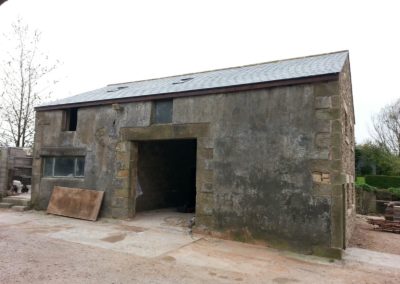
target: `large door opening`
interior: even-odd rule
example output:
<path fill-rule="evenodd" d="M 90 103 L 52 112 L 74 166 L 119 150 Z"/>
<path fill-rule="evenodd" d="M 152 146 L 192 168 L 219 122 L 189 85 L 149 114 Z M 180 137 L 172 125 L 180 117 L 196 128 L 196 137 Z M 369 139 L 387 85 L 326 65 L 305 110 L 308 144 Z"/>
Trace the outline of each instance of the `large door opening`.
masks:
<path fill-rule="evenodd" d="M 168 140 L 146 141 L 138 142 L 138 183 L 136 187 L 136 212 L 166 208 L 173 208 L 180 212 L 194 213 L 196 204 L 196 155 L 197 143 L 195 139 L 189 140 Z"/>

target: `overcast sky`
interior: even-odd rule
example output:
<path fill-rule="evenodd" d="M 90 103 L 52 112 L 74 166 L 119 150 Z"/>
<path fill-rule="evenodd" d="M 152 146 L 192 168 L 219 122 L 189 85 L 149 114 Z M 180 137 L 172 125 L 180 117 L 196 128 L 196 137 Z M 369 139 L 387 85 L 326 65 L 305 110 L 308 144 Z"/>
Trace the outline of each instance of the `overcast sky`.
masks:
<path fill-rule="evenodd" d="M 368 128 L 371 114 L 376 112 L 385 105 L 399 98 L 400 92 L 397 86 L 400 62 L 399 30 L 400 26 L 399 1 L 350 1 L 302 1 L 298 0 L 286 1 L 235 1 L 209 0 L 193 1 L 188 0 L 132 1 L 70 0 L 66 1 L 42 0 L 9 0 L 0 6 L 0 33 L 9 33 L 11 24 L 20 16 L 29 26 L 42 32 L 41 49 L 50 55 L 50 59 L 62 61 L 55 75 L 61 82 L 54 87 L 53 99 L 69 96 L 101 87 L 111 83 L 139 80 L 242 65 L 349 49 L 351 63 L 356 119 L 356 141 L 361 142 L 369 137 Z M 6 43 L 0 41 L 0 57 L 4 55 Z"/>

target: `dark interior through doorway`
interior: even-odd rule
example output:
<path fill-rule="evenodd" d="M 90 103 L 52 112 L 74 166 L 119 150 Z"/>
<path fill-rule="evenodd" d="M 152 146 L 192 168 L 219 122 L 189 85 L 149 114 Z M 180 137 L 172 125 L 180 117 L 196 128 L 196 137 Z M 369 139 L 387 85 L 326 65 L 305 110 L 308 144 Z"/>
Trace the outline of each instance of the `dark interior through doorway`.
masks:
<path fill-rule="evenodd" d="M 146 141 L 138 142 L 138 178 L 136 208 L 136 212 L 165 208 L 174 208 L 181 212 L 191 213 L 195 211 L 196 193 L 196 153 L 197 143 L 195 139 L 188 140 L 168 140 Z"/>

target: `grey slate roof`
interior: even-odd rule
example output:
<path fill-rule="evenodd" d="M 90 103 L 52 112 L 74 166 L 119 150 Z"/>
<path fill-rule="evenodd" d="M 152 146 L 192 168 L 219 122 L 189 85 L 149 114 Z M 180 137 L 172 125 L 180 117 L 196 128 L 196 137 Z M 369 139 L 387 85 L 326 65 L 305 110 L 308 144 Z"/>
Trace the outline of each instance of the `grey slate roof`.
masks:
<path fill-rule="evenodd" d="M 348 55 L 348 51 L 342 51 L 334 53 L 270 62 L 252 65 L 188 74 L 155 79 L 132 82 L 109 85 L 99 89 L 44 104 L 39 107 L 63 105 L 115 99 L 164 94 L 216 88 L 276 81 L 339 73 L 343 66 Z"/>

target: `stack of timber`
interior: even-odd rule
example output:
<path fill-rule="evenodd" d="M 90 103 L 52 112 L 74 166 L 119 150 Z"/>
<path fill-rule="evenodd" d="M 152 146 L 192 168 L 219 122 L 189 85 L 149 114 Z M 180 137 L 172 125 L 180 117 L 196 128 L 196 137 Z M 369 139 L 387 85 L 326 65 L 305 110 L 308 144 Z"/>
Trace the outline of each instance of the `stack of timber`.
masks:
<path fill-rule="evenodd" d="M 400 222 L 398 221 L 391 221 L 380 219 L 368 219 L 368 223 L 374 225 L 374 229 L 384 231 L 396 233 L 400 233 Z"/>
<path fill-rule="evenodd" d="M 372 224 L 376 230 L 387 231 L 389 232 L 400 233 L 400 202 L 398 201 L 392 201 L 387 203 L 385 213 L 385 219 L 378 219 L 368 218 L 368 223 Z"/>

